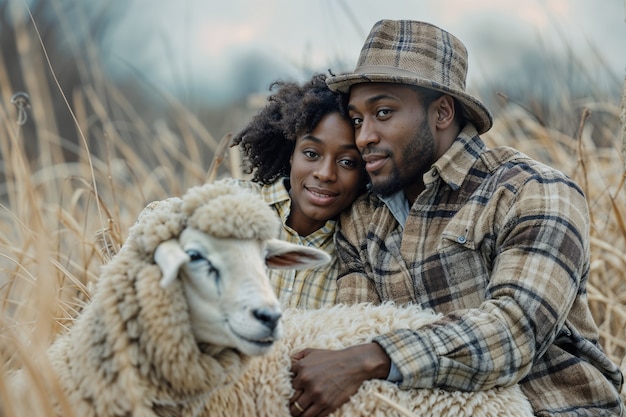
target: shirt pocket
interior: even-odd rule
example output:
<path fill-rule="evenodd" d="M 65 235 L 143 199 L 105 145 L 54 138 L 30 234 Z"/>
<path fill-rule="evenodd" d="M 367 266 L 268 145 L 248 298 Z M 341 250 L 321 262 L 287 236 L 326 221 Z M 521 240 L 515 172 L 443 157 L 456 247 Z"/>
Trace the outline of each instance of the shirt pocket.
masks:
<path fill-rule="evenodd" d="M 482 239 L 477 235 L 473 224 L 452 221 L 445 228 L 441 236 L 439 252 L 442 269 L 450 289 L 451 297 L 455 302 L 457 308 L 476 308 L 484 301 L 489 280 L 489 269 L 480 250 Z"/>

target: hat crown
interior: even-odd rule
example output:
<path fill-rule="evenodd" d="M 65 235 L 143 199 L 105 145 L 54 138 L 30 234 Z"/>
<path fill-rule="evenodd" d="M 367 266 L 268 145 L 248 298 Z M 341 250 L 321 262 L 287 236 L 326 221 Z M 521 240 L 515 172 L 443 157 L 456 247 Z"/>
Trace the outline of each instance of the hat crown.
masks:
<path fill-rule="evenodd" d="M 440 85 L 459 90 L 465 91 L 467 68 L 467 51 L 463 43 L 452 34 L 436 26 L 425 22 L 402 20 L 381 20 L 374 25 L 367 38 L 361 51 L 357 64 L 356 73 L 369 72 L 375 67 L 386 67 L 387 72 L 393 72 L 400 76 L 410 76 L 434 81 Z"/>
<path fill-rule="evenodd" d="M 374 25 L 362 47 L 355 72 L 329 76 L 325 81 L 331 90 L 348 94 L 352 86 L 363 83 L 391 83 L 411 85 L 437 91 L 451 96 L 460 103 L 463 109 L 463 118 L 473 123 L 479 133 L 483 133 L 491 128 L 493 121 L 491 113 L 478 99 L 465 91 L 468 64 L 466 48 L 460 40 L 448 32 L 434 25 L 425 22 L 404 20 L 381 20 Z"/>

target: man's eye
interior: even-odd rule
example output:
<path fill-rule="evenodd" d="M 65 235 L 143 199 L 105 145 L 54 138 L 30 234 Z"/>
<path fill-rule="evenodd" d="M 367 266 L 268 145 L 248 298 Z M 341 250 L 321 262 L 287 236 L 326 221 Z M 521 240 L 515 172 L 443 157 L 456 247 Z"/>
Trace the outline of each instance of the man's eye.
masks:
<path fill-rule="evenodd" d="M 362 124 L 362 120 L 363 119 L 354 117 L 353 119 L 352 117 L 352 122 L 354 127 L 357 127 L 361 125 Z"/>

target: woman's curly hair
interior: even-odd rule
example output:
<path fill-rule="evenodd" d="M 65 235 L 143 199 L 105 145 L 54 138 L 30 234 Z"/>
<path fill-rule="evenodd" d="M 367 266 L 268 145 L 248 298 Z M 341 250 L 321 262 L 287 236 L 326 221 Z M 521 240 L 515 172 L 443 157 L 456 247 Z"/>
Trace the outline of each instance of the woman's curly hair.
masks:
<path fill-rule="evenodd" d="M 243 171 L 247 174 L 253 174 L 252 180 L 264 184 L 271 184 L 280 177 L 289 176 L 291 168 L 289 161 L 295 147 L 296 138 L 313 131 L 324 116 L 333 113 L 338 113 L 349 122 L 345 99 L 341 94 L 332 92 L 325 83 L 325 75 L 319 72 L 304 84 L 288 81 L 277 81 L 271 84 L 270 91 L 275 91 L 268 97 L 268 104 L 257 113 L 249 124 L 232 139 L 231 146 L 241 145 L 243 156 Z"/>

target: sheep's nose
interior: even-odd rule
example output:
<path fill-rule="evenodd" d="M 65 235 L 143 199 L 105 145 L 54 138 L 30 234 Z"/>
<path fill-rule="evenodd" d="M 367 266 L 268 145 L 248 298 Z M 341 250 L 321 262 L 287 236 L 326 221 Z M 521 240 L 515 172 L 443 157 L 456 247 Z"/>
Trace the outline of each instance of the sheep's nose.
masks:
<path fill-rule="evenodd" d="M 278 322 L 282 315 L 282 313 L 279 308 L 275 307 L 266 307 L 262 308 L 256 309 L 253 312 L 254 317 L 266 326 L 272 330 L 276 329 Z"/>

